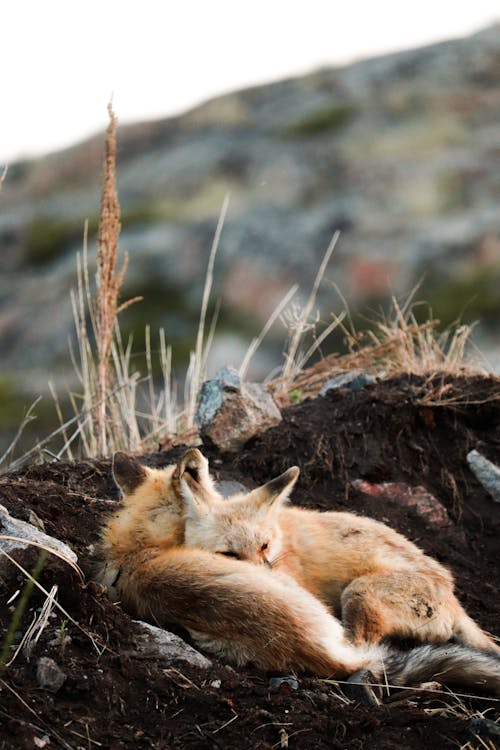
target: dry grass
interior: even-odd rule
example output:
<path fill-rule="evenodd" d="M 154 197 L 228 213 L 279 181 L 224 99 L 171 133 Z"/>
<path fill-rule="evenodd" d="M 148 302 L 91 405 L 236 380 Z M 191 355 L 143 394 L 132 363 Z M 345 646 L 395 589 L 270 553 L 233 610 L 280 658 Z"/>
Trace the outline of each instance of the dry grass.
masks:
<path fill-rule="evenodd" d="M 82 632 L 90 641 L 98 654 L 102 653 L 105 647 L 98 644 L 97 638 L 80 625 L 55 598 L 38 580 L 49 554 L 54 555 L 63 560 L 79 573 L 82 581 L 83 577 L 76 564 L 56 550 L 24 538 L 23 543 L 42 549 L 32 575 L 11 555 L 5 550 L 0 547 L 0 554 L 4 557 L 22 573 L 26 580 L 24 595 L 16 608 L 17 617 L 19 622 L 25 610 L 34 586 L 41 591 L 54 607 L 62 613 L 66 620 L 70 622 Z M 10 637 L 6 637 L 0 659 L 0 676 L 5 664 L 5 659 L 11 644 L 5 646 Z M 17 628 L 16 617 L 13 617 L 9 630 L 13 635 Z"/>
<path fill-rule="evenodd" d="M 214 333 L 214 323 L 207 329 L 206 319 L 213 278 L 214 263 L 228 205 L 228 198 L 224 202 L 215 234 L 206 275 L 196 342 L 185 381 L 183 404 L 178 404 L 177 387 L 172 377 L 172 350 L 167 344 L 164 331 L 159 331 L 159 350 L 163 387 L 158 390 L 153 379 L 153 351 L 150 328 L 146 327 L 146 374 L 142 377 L 132 366 L 132 340 L 124 342 L 119 327 L 119 314 L 140 297 L 120 303 L 120 295 L 128 263 L 127 255 L 119 268 L 120 210 L 116 188 L 116 119 L 110 105 L 109 110 L 110 120 L 106 135 L 102 194 L 96 258 L 96 287 L 92 285 L 89 267 L 87 231 L 85 227 L 82 255 L 77 254 L 77 289 L 71 294 L 76 332 L 77 350 L 71 350 L 71 358 L 82 390 L 68 394 L 75 416 L 65 421 L 58 393 L 51 387 L 52 395 L 60 426 L 52 435 L 18 460 L 16 464 L 37 452 L 45 445 L 62 437 L 63 444 L 52 456 L 72 459 L 77 455 L 93 456 L 109 454 L 119 449 L 135 452 L 154 448 L 164 436 L 187 430 L 193 433 L 199 389 L 206 376 L 206 361 Z"/>
<path fill-rule="evenodd" d="M 119 236 L 121 227 L 120 220 L 120 209 L 116 187 L 116 118 L 111 103 L 108 105 L 109 123 L 106 134 L 102 192 L 97 243 L 97 295 L 93 305 L 97 359 L 95 394 L 97 403 L 95 417 L 97 432 L 97 452 L 102 455 L 107 451 L 109 428 L 114 429 L 113 419 L 110 425 L 107 395 L 115 384 L 114 373 L 110 363 L 113 348 L 115 329 L 119 313 L 138 299 L 136 298 L 119 305 L 119 296 L 123 283 L 128 263 L 128 258 L 126 254 L 121 267 L 118 271 Z"/>
<path fill-rule="evenodd" d="M 152 344 L 150 327 L 146 327 L 146 373 L 142 375 L 132 367 L 132 341 L 124 342 L 120 333 L 119 314 L 139 298 L 121 302 L 120 296 L 129 260 L 126 255 L 119 263 L 120 208 L 116 185 L 116 118 L 110 103 L 109 124 L 106 132 L 100 216 L 97 243 L 95 285 L 90 278 L 86 226 L 82 254 L 77 254 L 77 288 L 71 295 L 76 332 L 76 347 L 70 352 L 81 390 L 67 394 L 73 410 L 72 418 L 65 418 L 59 395 L 50 387 L 60 427 L 12 464 L 11 468 L 51 447 L 58 441 L 58 448 L 49 452 L 54 458 L 105 455 L 119 449 L 133 452 L 152 449 L 160 443 L 171 446 L 182 440 L 196 444 L 198 437 L 195 418 L 200 388 L 206 376 L 207 360 L 215 329 L 216 317 L 207 327 L 207 312 L 213 283 L 216 255 L 228 207 L 228 197 L 224 201 L 210 253 L 201 303 L 198 329 L 183 387 L 179 388 L 172 375 L 172 352 L 163 330 L 159 331 L 158 348 Z M 319 315 L 315 309 L 318 291 L 340 235 L 337 231 L 326 251 L 308 297 L 302 307 L 293 302 L 299 285 L 292 287 L 249 346 L 239 369 L 242 379 L 246 376 L 252 358 L 272 326 L 280 319 L 288 333 L 280 372 L 266 383 L 280 406 L 288 405 L 297 395 L 301 398 L 316 395 L 328 378 L 358 368 L 383 378 L 403 373 L 425 375 L 478 371 L 478 363 L 467 355 L 472 327 L 456 326 L 442 333 L 438 332 L 438 321 L 431 319 L 422 324 L 417 322 L 412 305 L 413 293 L 403 306 L 393 297 L 390 314 L 374 322 L 366 333 L 358 333 L 349 322 L 348 306 L 317 334 Z M 340 329 L 347 343 L 348 354 L 330 354 L 308 368 L 308 363 L 334 329 Z M 18 433 L 0 461 L 9 462 L 23 428 L 33 417 L 31 406 Z M 153 350 L 159 349 L 162 383 L 160 389 L 153 379 Z M 437 394 L 435 384 L 429 398 L 446 401 L 446 391 Z"/>
<path fill-rule="evenodd" d="M 359 332 L 348 328 L 339 321 L 349 349 L 348 353 L 342 355 L 335 353 L 323 358 L 311 367 L 297 372 L 290 380 L 280 376 L 269 382 L 269 388 L 282 406 L 290 403 L 289 393 L 291 389 L 298 391 L 302 397 L 314 397 L 327 379 L 339 374 L 357 369 L 363 370 L 380 378 L 388 378 L 403 374 L 427 375 L 431 381 L 438 373 L 457 374 L 485 373 L 478 355 L 468 354 L 473 326 L 455 325 L 440 333 L 438 320 L 430 319 L 423 323 L 418 323 L 411 302 L 412 294 L 404 306 L 393 296 L 390 313 L 376 321 L 368 331 Z M 286 389 L 282 388 L 285 381 Z"/>

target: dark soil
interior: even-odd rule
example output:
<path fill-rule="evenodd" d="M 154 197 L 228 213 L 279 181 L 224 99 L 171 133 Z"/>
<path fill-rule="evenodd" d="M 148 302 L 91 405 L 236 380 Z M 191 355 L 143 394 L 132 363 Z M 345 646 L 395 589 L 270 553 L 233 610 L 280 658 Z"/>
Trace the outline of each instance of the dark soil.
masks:
<path fill-rule="evenodd" d="M 336 686 L 309 676 L 299 676 L 299 689 L 269 687 L 269 676 L 250 669 L 234 671 L 215 661 L 209 672 L 179 665 L 178 670 L 134 653 L 136 625 L 91 582 L 93 552 L 103 520 L 119 499 L 110 475 L 110 460 L 43 464 L 0 477 L 0 501 L 13 515 L 27 520 L 32 509 L 43 522 L 46 532 L 66 541 L 77 553 L 87 583 L 83 584 L 62 562 L 50 560 L 39 579 L 47 590 L 54 582 L 59 585 L 58 601 L 86 632 L 56 613 L 43 633 L 28 663 L 21 654 L 5 671 L 0 685 L 0 748 L 134 748 L 291 748 L 414 749 L 495 747 L 496 740 L 475 737 L 469 722 L 480 714 L 498 721 L 500 703 L 485 696 L 459 698 L 448 693 L 394 691 L 376 708 L 344 699 Z M 445 381 L 402 378 L 379 383 L 360 392 L 336 391 L 285 410 L 282 424 L 250 442 L 238 456 L 221 455 L 211 446 L 204 447 L 216 478 L 241 480 L 248 485 L 263 482 L 295 463 L 302 469 L 293 501 L 312 507 L 350 510 L 388 522 L 454 571 L 460 598 L 472 616 L 487 630 L 499 636 L 500 601 L 498 595 L 500 510 L 470 473 L 464 457 L 473 447 L 500 464 L 500 381 L 496 378 L 463 378 Z M 439 530 L 407 506 L 359 493 L 350 484 L 360 478 L 372 483 L 400 481 L 423 486 L 446 506 L 452 524 Z M 15 605 L 7 603 L 16 590 L 24 588 L 24 576 L 8 562 L 0 568 L 0 640 L 3 644 Z M 56 694 L 37 687 L 36 664 L 41 655 L 52 656 L 68 677 Z M 46 597 L 34 592 L 16 636 L 18 641 Z M 144 456 L 144 462 L 158 467 L 172 462 L 182 450 Z M 16 555 L 32 570 L 38 556 L 35 550 Z"/>

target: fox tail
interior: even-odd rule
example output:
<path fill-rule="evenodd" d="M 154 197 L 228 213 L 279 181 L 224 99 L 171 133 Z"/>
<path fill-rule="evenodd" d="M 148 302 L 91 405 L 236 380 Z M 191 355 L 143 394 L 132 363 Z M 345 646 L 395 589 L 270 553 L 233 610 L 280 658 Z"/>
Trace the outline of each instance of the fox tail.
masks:
<path fill-rule="evenodd" d="M 456 644 L 448 645 L 427 645 L 419 646 L 407 652 L 390 649 L 381 650 L 379 656 L 374 663 L 366 665 L 379 682 L 395 685 L 414 685 L 433 680 L 452 686 L 457 685 L 478 688 L 500 695 L 500 658 L 494 654 Z"/>

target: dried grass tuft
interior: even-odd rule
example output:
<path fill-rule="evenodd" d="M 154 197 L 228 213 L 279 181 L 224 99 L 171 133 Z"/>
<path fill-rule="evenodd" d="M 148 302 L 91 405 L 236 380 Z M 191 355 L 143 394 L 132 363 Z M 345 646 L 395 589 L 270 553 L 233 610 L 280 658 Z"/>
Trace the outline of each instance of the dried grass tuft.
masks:
<path fill-rule="evenodd" d="M 290 380 L 281 376 L 271 381 L 268 386 L 282 406 L 290 403 L 289 393 L 291 389 L 298 391 L 302 397 L 314 397 L 328 378 L 357 369 L 363 370 L 380 378 L 388 378 L 403 374 L 427 375 L 431 380 L 440 373 L 450 375 L 486 373 L 478 353 L 470 354 L 473 325 L 453 325 L 443 331 L 439 332 L 439 321 L 431 318 L 423 323 L 418 323 L 411 302 L 413 293 L 403 306 L 393 296 L 389 314 L 375 321 L 368 331 L 358 332 L 352 327 L 348 329 L 341 321 L 337 322 L 345 336 L 348 352 L 342 355 L 334 353 L 323 358 L 312 366 L 296 373 Z"/>

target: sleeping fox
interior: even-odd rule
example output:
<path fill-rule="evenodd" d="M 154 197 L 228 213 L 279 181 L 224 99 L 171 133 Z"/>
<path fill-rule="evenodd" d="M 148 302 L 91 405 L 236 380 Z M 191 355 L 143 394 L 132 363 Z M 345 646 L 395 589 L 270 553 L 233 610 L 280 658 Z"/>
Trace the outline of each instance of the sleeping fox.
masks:
<path fill-rule="evenodd" d="M 304 670 L 317 675 L 344 679 L 363 670 L 369 670 L 377 681 L 387 680 L 396 685 L 416 684 L 436 677 L 446 683 L 481 687 L 500 694 L 500 658 L 458 645 L 447 646 L 425 645 L 403 653 L 380 644 L 352 644 L 346 637 L 342 626 L 323 603 L 288 574 L 212 551 L 186 547 L 185 542 L 185 507 L 207 507 L 217 496 L 209 475 L 207 462 L 199 451 L 191 449 L 176 465 L 160 470 L 149 469 L 121 452 L 114 457 L 114 477 L 123 494 L 123 505 L 108 521 L 103 529 L 101 551 L 103 560 L 98 578 L 130 613 L 161 625 L 175 623 L 188 630 L 195 643 L 225 660 L 240 665 L 250 662 L 264 670 Z M 286 494 L 294 480 L 296 471 L 275 480 L 267 490 L 279 495 Z"/>
<path fill-rule="evenodd" d="M 184 484 L 184 497 L 186 505 L 185 544 L 261 565 L 276 571 L 285 572 L 339 615 L 349 639 L 356 644 L 377 642 L 386 635 L 439 643 L 454 639 L 467 646 L 500 653 L 500 649 L 466 613 L 455 596 L 453 576 L 449 571 L 400 534 L 380 522 L 345 512 L 321 512 L 285 505 L 299 474 L 298 468 L 292 467 L 282 475 L 249 493 L 223 499 L 208 486 L 196 494 Z"/>

